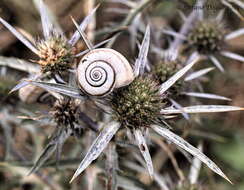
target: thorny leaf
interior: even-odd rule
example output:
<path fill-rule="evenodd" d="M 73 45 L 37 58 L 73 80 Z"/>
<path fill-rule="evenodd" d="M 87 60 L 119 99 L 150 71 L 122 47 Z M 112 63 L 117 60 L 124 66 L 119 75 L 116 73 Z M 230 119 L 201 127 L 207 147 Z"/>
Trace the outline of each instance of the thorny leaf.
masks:
<path fill-rule="evenodd" d="M 146 163 L 147 168 L 150 176 L 151 176 L 152 179 L 154 174 L 153 169 L 153 165 L 151 157 L 149 152 L 148 147 L 146 143 L 145 137 L 143 135 L 140 129 L 134 129 L 134 135 L 136 140 L 141 153 Z"/>
<path fill-rule="evenodd" d="M 52 36 L 53 32 L 55 32 L 63 36 L 63 33 L 61 29 L 56 21 L 57 20 L 53 18 L 55 18 L 54 15 L 52 15 L 50 10 L 48 8 L 44 3 L 43 0 L 34 0 L 34 2 L 38 8 L 41 16 L 41 20 L 42 24 L 43 34 L 46 40 Z"/>
<path fill-rule="evenodd" d="M 9 93 L 10 94 L 26 86 L 30 84 L 30 82 L 25 80 L 21 80 L 23 81 L 20 81 L 17 85 L 13 87 Z M 42 76 L 38 75 L 32 75 L 34 76 L 30 76 L 29 79 L 30 80 L 36 80 Z"/>
<path fill-rule="evenodd" d="M 42 88 L 43 88 L 48 91 L 52 91 L 60 93 L 71 97 L 79 99 L 84 100 L 85 98 L 81 91 L 78 89 L 65 85 L 53 83 L 44 82 L 29 80 L 25 80 L 31 84 L 35 85 Z"/>
<path fill-rule="evenodd" d="M 163 94 L 165 92 L 176 82 L 188 71 L 194 66 L 194 64 L 198 62 L 199 58 L 200 57 L 196 57 L 196 59 L 192 60 L 191 63 L 188 64 L 180 70 L 165 82 L 161 85 L 160 90 L 160 94 Z"/>
<path fill-rule="evenodd" d="M 182 106 L 174 100 L 172 99 L 170 99 L 170 101 L 172 104 L 174 106 L 178 109 L 182 109 Z M 182 114 L 185 119 L 188 120 L 190 119 L 188 114 L 184 112 Z"/>
<path fill-rule="evenodd" d="M 189 96 L 202 98 L 211 99 L 222 100 L 231 101 L 231 99 L 226 97 L 214 94 L 205 93 L 191 92 L 183 92 L 182 94 Z"/>
<path fill-rule="evenodd" d="M 33 64 L 25 60 L 16 58 L 14 57 L 8 57 L 0 56 L 0 64 L 1 66 L 5 66 L 21 71 L 29 73 L 37 73 L 41 70 L 40 69 L 39 65 L 35 64 Z"/>
<path fill-rule="evenodd" d="M 209 56 L 210 59 L 218 69 L 222 72 L 224 72 L 225 71 L 222 65 L 215 56 Z"/>
<path fill-rule="evenodd" d="M 81 23 L 79 27 L 81 31 L 84 31 L 89 23 L 90 23 L 96 11 L 99 6 L 98 4 L 85 18 Z M 71 46 L 74 46 L 78 41 L 80 37 L 79 31 L 77 30 L 73 35 L 69 41 L 69 44 L 71 44 Z"/>
<path fill-rule="evenodd" d="M 239 29 L 230 33 L 225 36 L 225 40 L 230 40 L 238 37 L 242 35 L 244 35 L 244 28 L 240 28 L 242 29 Z"/>
<path fill-rule="evenodd" d="M 154 179 L 161 188 L 161 190 L 169 190 L 169 187 L 168 187 L 165 179 L 159 174 L 155 172 L 154 173 Z M 146 169 L 142 167 L 133 162 L 126 161 L 124 164 L 129 168 L 130 168 L 140 173 L 145 173 L 148 172 L 144 170 Z"/>
<path fill-rule="evenodd" d="M 244 18 L 240 13 L 232 4 L 225 0 L 221 0 L 222 3 L 229 8 L 242 20 L 244 20 Z M 240 2 L 241 1 L 235 0 L 236 4 L 238 2 L 237 6 Z M 239 4 L 242 6 L 243 6 L 243 4 Z"/>
<path fill-rule="evenodd" d="M 7 29 L 11 31 L 14 36 L 15 34 L 16 39 L 17 38 L 27 47 L 33 52 L 37 55 L 38 55 L 38 51 L 37 48 L 32 45 L 31 42 L 30 42 L 19 32 L 13 27 L 9 24 L 3 19 L 0 16 L 0 21 Z"/>
<path fill-rule="evenodd" d="M 95 140 L 88 151 L 86 155 L 78 167 L 78 168 L 70 181 L 70 183 L 80 174 L 90 165 L 92 161 L 96 159 L 107 146 L 110 141 L 115 134 L 118 130 L 120 128 L 120 124 L 116 122 L 112 122 L 114 123 L 110 123 L 105 126 L 99 135 Z"/>
<path fill-rule="evenodd" d="M 113 38 L 114 37 L 110 38 L 99 43 L 93 46 L 93 49 L 99 48 L 99 47 L 104 45 L 109 42 L 109 41 L 113 39 Z M 75 57 L 79 57 L 82 56 L 90 51 L 90 49 L 88 49 L 86 50 L 81 52 L 75 55 Z"/>
<path fill-rule="evenodd" d="M 165 128 L 155 125 L 151 125 L 151 128 L 160 135 L 165 138 L 169 141 L 175 144 L 181 148 L 185 150 L 191 154 L 196 157 L 208 166 L 213 171 L 221 176 L 232 184 L 232 183 L 228 178 L 214 162 L 212 161 L 204 154 L 199 150 L 190 144 L 182 138 L 169 130 Z"/>
<path fill-rule="evenodd" d="M 183 107 L 183 108 L 179 110 L 179 109 L 170 108 L 162 109 L 160 113 L 163 114 L 176 114 L 184 112 L 187 113 L 207 113 L 218 112 L 222 112 L 239 111 L 244 110 L 244 108 L 234 106 L 216 105 L 194 105 L 196 106 Z"/>
<path fill-rule="evenodd" d="M 48 144 L 39 157 L 30 171 L 28 175 L 29 175 L 35 172 L 45 163 L 47 159 L 49 159 L 54 152 L 58 147 L 62 147 L 62 146 L 69 136 L 71 135 L 72 131 L 69 129 L 64 128 L 66 127 L 62 127 L 62 128 L 55 132 L 56 133 L 57 131 L 57 134 L 52 138 L 50 143 L 48 143 Z"/>
<path fill-rule="evenodd" d="M 95 49 L 93 47 L 93 46 L 87 37 L 85 33 L 81 30 L 79 25 L 78 24 L 74 19 L 75 18 L 71 17 L 72 21 L 76 27 L 77 29 L 77 30 L 84 41 L 89 50 Z"/>
<path fill-rule="evenodd" d="M 107 182 L 106 186 L 107 186 L 106 190 L 117 190 L 117 179 L 118 161 L 118 156 L 116 150 L 116 145 L 115 143 L 111 143 L 108 146 L 107 150 L 106 148 L 106 166 Z"/>
<path fill-rule="evenodd" d="M 244 62 L 244 57 L 240 55 L 227 51 L 222 51 L 221 54 L 222 55 L 228 58 L 229 58 L 242 62 Z"/>
<path fill-rule="evenodd" d="M 147 57 L 150 43 L 150 26 L 148 25 L 146 29 L 146 31 L 141 45 L 139 54 L 137 59 L 136 59 L 134 72 L 136 77 L 137 76 L 140 74 L 143 74 L 144 72 L 147 61 Z"/>
<path fill-rule="evenodd" d="M 200 160 L 196 157 L 194 157 L 194 158 L 191 165 L 190 171 L 188 177 L 189 180 L 191 184 L 195 184 L 197 183 L 197 179 L 198 179 L 201 167 L 201 163 L 202 164 Z M 201 143 L 203 142 L 199 143 L 198 147 L 199 151 L 201 151 L 202 153 L 203 149 L 203 143 Z"/>
<path fill-rule="evenodd" d="M 185 81 L 190 81 L 200 77 L 206 74 L 214 69 L 213 67 L 209 67 L 209 68 L 202 69 L 192 73 L 188 75 L 185 79 Z"/>

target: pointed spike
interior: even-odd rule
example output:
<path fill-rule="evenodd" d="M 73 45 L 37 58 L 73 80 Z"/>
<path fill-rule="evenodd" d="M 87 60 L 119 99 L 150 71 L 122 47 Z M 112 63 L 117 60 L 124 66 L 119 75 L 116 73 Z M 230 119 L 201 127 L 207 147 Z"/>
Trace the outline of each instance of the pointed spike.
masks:
<path fill-rule="evenodd" d="M 192 162 L 188 177 L 189 182 L 192 184 L 196 184 L 198 180 L 199 175 L 202 163 L 201 160 L 200 160 L 196 157 L 194 157 Z M 201 143 L 203 142 L 199 143 L 198 147 L 196 148 L 200 149 L 198 150 L 202 152 L 203 150 L 203 143 Z"/>
<path fill-rule="evenodd" d="M 206 93 L 190 92 L 183 92 L 182 94 L 189 96 L 203 98 L 210 99 L 223 100 L 227 101 L 231 101 L 231 99 L 226 97 L 214 94 Z"/>
<path fill-rule="evenodd" d="M 78 168 L 70 181 L 70 183 L 87 168 L 91 163 L 93 161 L 98 157 L 107 146 L 110 141 L 113 137 L 120 127 L 120 124 L 116 122 L 112 122 L 114 123 L 109 123 L 109 124 L 105 126 L 99 135 L 95 140 L 88 151 L 86 155 L 78 167 Z"/>
<path fill-rule="evenodd" d="M 225 40 L 230 40 L 238 37 L 242 35 L 244 35 L 244 28 L 240 28 L 242 29 L 239 29 L 230 33 L 225 36 Z"/>
<path fill-rule="evenodd" d="M 215 163 L 206 156 L 206 155 L 179 136 L 167 129 L 156 125 L 152 125 L 151 128 L 157 133 L 169 141 L 173 143 L 191 154 L 199 159 L 204 163 L 212 170 L 216 173 L 223 177 L 225 179 L 232 184 L 232 183 L 230 180 Z"/>
<path fill-rule="evenodd" d="M 17 38 L 28 48 L 37 55 L 38 55 L 38 51 L 37 48 L 32 45 L 31 42 L 30 42 L 20 33 L 13 27 L 9 24 L 3 19 L 0 16 L 0 22 L 9 30 L 10 30 L 11 33 Z"/>
<path fill-rule="evenodd" d="M 190 81 L 198 78 L 208 73 L 213 70 L 214 70 L 214 67 L 210 67 L 208 68 L 202 69 L 192 73 L 188 75 L 185 79 L 185 81 Z"/>
<path fill-rule="evenodd" d="M 65 85 L 54 83 L 45 82 L 30 80 L 25 80 L 31 84 L 32 84 L 42 88 L 48 91 L 53 91 L 59 93 L 75 98 L 79 99 L 84 100 L 85 98 L 81 91 L 75 88 Z"/>
<path fill-rule="evenodd" d="M 68 138 L 71 134 L 72 132 L 71 130 L 67 130 L 67 128 L 62 128 L 58 131 L 56 131 L 57 133 L 52 139 L 50 143 L 48 143 L 48 144 L 42 152 L 40 156 L 39 156 L 37 160 L 34 164 L 34 165 L 31 169 L 28 174 L 28 176 L 37 171 L 52 155 L 57 148 L 59 144 L 60 145 L 62 146 L 63 144 Z"/>
<path fill-rule="evenodd" d="M 10 94 L 16 91 L 17 91 L 22 88 L 30 84 L 30 82 L 26 81 L 22 81 L 19 83 L 15 86 L 13 86 L 15 87 L 11 89 L 9 93 Z"/>
<path fill-rule="evenodd" d="M 232 13 L 235 13 L 243 22 L 244 18 L 238 10 L 231 4 L 225 0 L 221 0 L 221 2 L 231 10 L 234 12 Z"/>
<path fill-rule="evenodd" d="M 140 129 L 134 129 L 134 135 L 136 140 L 141 153 L 146 163 L 147 168 L 150 176 L 151 176 L 152 179 L 154 175 L 154 172 L 152 160 L 149 152 L 148 147 L 146 143 L 146 141 Z"/>
<path fill-rule="evenodd" d="M 53 31 L 54 26 L 53 26 L 52 22 L 51 22 L 49 17 L 47 8 L 44 3 L 43 0 L 38 0 L 39 6 L 39 10 L 41 18 L 43 32 L 43 36 L 44 34 L 45 39 L 48 39 L 52 33 Z"/>
<path fill-rule="evenodd" d="M 72 16 L 71 15 L 71 19 L 75 26 L 76 26 L 77 30 L 84 41 L 89 50 L 95 49 L 93 47 L 93 46 L 85 34 L 80 28 L 80 27 L 77 22 L 76 22 Z"/>
<path fill-rule="evenodd" d="M 138 76 L 139 74 L 143 74 L 144 72 L 147 60 L 148 50 L 149 52 L 150 38 L 150 27 L 151 26 L 147 25 L 146 31 L 141 45 L 138 57 L 135 64 L 135 68 L 134 70 L 135 76 Z"/>
<path fill-rule="evenodd" d="M 221 54 L 226 57 L 229 58 L 242 62 L 244 62 L 244 57 L 240 55 L 227 51 L 222 51 Z"/>
<path fill-rule="evenodd" d="M 209 56 L 210 59 L 214 64 L 221 72 L 225 72 L 225 71 L 222 65 L 215 56 Z"/>
<path fill-rule="evenodd" d="M 183 111 L 182 109 L 183 107 L 178 103 L 174 100 L 172 99 L 170 99 L 170 101 L 172 104 L 174 106 L 178 109 L 182 110 L 182 112 L 183 117 L 187 120 L 191 119 L 190 118 L 188 114 Z"/>
<path fill-rule="evenodd" d="M 79 26 L 79 28 L 82 32 L 83 31 L 85 30 L 87 26 L 90 22 L 94 15 L 97 9 L 99 8 L 100 4 L 98 4 L 90 13 L 90 14 L 86 16 L 84 20 L 83 20 Z M 80 35 L 78 31 L 78 29 L 73 35 L 69 41 L 69 44 L 71 44 L 71 46 L 74 46 L 78 41 L 81 36 Z"/>
<path fill-rule="evenodd" d="M 183 107 L 181 110 L 172 108 L 162 109 L 160 113 L 163 114 L 178 114 L 183 112 L 188 113 L 194 114 L 195 113 L 215 113 L 222 112 L 239 111 L 243 111 L 244 109 L 244 108 L 235 106 L 216 105 L 215 105 L 194 105 L 196 106 Z"/>
<path fill-rule="evenodd" d="M 99 43 L 95 45 L 94 45 L 93 49 L 99 48 L 101 46 L 107 43 L 111 40 L 114 39 L 112 38 L 114 37 L 110 38 Z M 75 57 L 79 57 L 89 52 L 90 50 L 89 49 L 84 51 L 83 51 L 75 55 Z"/>
<path fill-rule="evenodd" d="M 190 61 L 192 62 L 188 64 L 183 68 L 175 74 L 165 82 L 161 85 L 160 90 L 160 94 L 163 94 L 165 92 L 176 82 L 187 72 L 194 66 L 194 64 L 198 62 L 200 58 L 198 55 L 194 60 Z"/>

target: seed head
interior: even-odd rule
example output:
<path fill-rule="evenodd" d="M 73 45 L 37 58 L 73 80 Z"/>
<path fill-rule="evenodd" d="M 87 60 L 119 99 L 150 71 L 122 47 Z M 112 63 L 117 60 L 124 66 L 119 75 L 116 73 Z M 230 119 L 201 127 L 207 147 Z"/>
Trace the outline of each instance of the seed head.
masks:
<path fill-rule="evenodd" d="M 182 68 L 182 64 L 180 60 L 170 61 L 164 60 L 159 63 L 154 65 L 153 69 L 152 67 L 152 72 L 154 77 L 159 83 L 160 84 L 164 83 L 166 81 L 171 77 L 178 71 Z M 183 82 L 180 80 L 179 80 L 169 89 L 168 93 L 176 95 L 180 92 L 183 85 Z"/>
<path fill-rule="evenodd" d="M 160 114 L 160 110 L 165 106 L 166 102 L 166 97 L 159 94 L 159 88 L 158 83 L 149 77 L 142 76 L 137 78 L 129 85 L 123 88 L 119 89 L 111 95 L 111 106 L 114 112 L 115 119 L 122 123 L 122 125 L 129 127 L 147 127 L 151 124 L 159 123 L 161 115 Z"/>
<path fill-rule="evenodd" d="M 39 55 L 40 59 L 38 62 L 41 66 L 41 69 L 43 73 L 50 71 L 50 72 L 55 73 L 59 73 L 71 68 L 72 65 L 74 60 L 73 53 L 74 55 L 74 49 L 69 46 L 64 38 L 58 36 L 54 36 L 50 38 L 47 40 L 39 42 L 37 45 L 39 51 Z"/>
<path fill-rule="evenodd" d="M 65 100 L 57 100 L 54 105 L 52 112 L 51 110 L 50 112 L 53 117 L 54 121 L 59 125 L 65 126 L 69 126 L 72 128 L 74 127 L 74 123 L 77 122 L 76 117 L 77 106 L 75 102 L 71 100 L 67 99 L 63 99 Z"/>
<path fill-rule="evenodd" d="M 217 52 L 223 49 L 224 43 L 225 30 L 222 24 L 214 20 L 205 20 L 197 23 L 193 29 L 190 33 L 188 37 L 189 44 L 190 48 L 192 45 L 199 53 L 206 54 L 212 54 Z"/>

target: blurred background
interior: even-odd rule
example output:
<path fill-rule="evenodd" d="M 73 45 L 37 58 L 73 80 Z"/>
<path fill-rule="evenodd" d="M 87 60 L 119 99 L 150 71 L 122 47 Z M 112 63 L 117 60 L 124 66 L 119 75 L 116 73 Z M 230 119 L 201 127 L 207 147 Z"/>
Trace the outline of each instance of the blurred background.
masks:
<path fill-rule="evenodd" d="M 26 119 L 22 120 L 20 116 L 27 115 L 32 116 L 38 112 L 44 112 L 49 109 L 48 104 L 37 103 L 33 104 L 27 104 L 20 101 L 18 93 L 8 94 L 9 90 L 23 77 L 27 77 L 28 73 L 6 67 L 0 66 L 0 182 L 0 190 L 65 189 L 82 189 L 82 184 L 88 183 L 84 177 L 74 184 L 68 184 L 70 177 L 80 161 L 79 157 L 68 157 L 84 151 L 83 147 L 75 146 L 78 139 L 72 138 L 65 143 L 62 153 L 64 159 L 60 160 L 58 168 L 54 156 L 34 175 L 26 176 L 34 161 L 41 152 L 47 143 L 53 128 L 46 123 Z M 206 166 L 202 167 L 199 183 L 208 189 L 223 190 L 244 190 L 244 112 L 235 112 L 233 113 L 207 114 L 202 115 L 202 125 L 191 130 L 188 140 L 193 143 L 200 139 L 204 140 L 204 152 L 219 165 L 235 185 L 231 185 L 211 172 Z M 100 6 L 96 14 L 96 20 L 91 29 L 92 37 L 96 43 L 108 38 L 112 33 L 113 26 L 122 23 L 128 13 L 120 11 L 128 9 L 125 5 L 108 1 L 82 0 L 61 0 L 57 1 L 47 0 L 45 2 L 56 17 L 68 37 L 76 30 L 69 16 L 73 16 L 79 22 L 100 2 Z M 244 63 L 221 57 L 219 59 L 227 72 L 221 73 L 216 69 L 209 75 L 204 84 L 204 89 L 208 92 L 222 95 L 232 99 L 229 105 L 244 106 Z M 32 36 L 36 39 L 41 38 L 42 31 L 39 14 L 32 0 L 0 0 L 0 16 L 6 20 L 13 26 L 22 31 L 27 36 Z M 191 12 L 194 1 L 186 0 L 179 1 L 171 0 L 157 0 L 141 12 L 146 17 L 145 21 L 150 21 L 155 28 L 159 29 L 168 26 L 178 31 L 182 25 L 182 21 L 179 16 L 179 9 L 187 15 Z M 3 57 L 13 57 L 28 60 L 36 60 L 35 56 L 2 25 L 0 25 L 0 62 L 4 61 Z M 130 33 L 125 29 L 115 43 L 113 47 L 123 53 L 133 61 L 137 55 L 128 42 Z M 234 30 L 244 27 L 244 22 L 227 8 L 225 13 L 224 22 L 227 29 Z M 231 41 L 230 50 L 244 56 L 244 35 Z M 211 0 L 207 3 L 213 7 L 204 11 L 210 17 L 214 15 L 224 7 L 220 2 Z M 156 185 L 152 183 L 148 187 L 148 179 L 137 174 L 140 182 L 140 189 L 158 189 Z M 170 173 L 172 166 L 167 157 L 164 165 L 161 169 Z M 180 166 L 184 172 L 186 160 L 182 161 L 180 156 L 176 154 L 176 158 Z M 219 101 L 212 101 L 203 100 L 204 104 L 219 104 Z M 166 36 L 162 35 L 162 46 L 166 46 Z M 187 122 L 179 120 L 178 125 L 186 126 Z M 80 50 L 85 49 L 84 44 L 79 43 Z M 103 180 L 105 176 L 99 176 L 97 180 Z M 91 169 L 91 175 L 95 175 L 96 171 Z M 84 143 L 81 138 L 77 143 Z M 122 152 L 125 156 L 129 152 Z M 210 66 L 212 63 L 204 62 Z M 244 16 L 244 11 L 240 11 Z M 143 34 L 139 32 L 139 37 Z M 74 149 L 70 150 L 71 145 Z"/>

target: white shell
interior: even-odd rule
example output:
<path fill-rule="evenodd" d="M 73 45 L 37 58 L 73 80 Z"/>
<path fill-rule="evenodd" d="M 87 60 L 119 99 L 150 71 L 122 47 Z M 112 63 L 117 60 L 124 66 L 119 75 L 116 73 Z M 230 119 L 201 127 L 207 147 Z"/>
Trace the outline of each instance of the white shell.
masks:
<path fill-rule="evenodd" d="M 132 68 L 127 60 L 123 55 L 116 51 L 112 49 L 106 48 L 98 48 L 91 51 L 84 56 L 80 62 L 77 69 L 77 75 L 78 83 L 82 90 L 89 95 L 98 96 L 103 96 L 109 94 L 114 88 L 118 88 L 130 84 L 134 80 L 134 76 Z"/>

